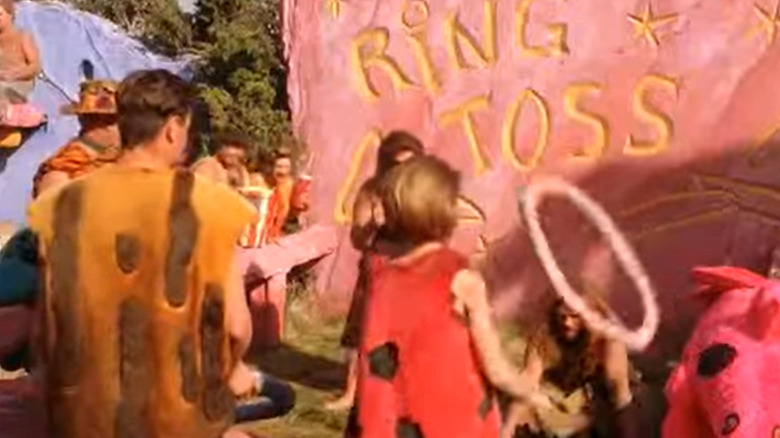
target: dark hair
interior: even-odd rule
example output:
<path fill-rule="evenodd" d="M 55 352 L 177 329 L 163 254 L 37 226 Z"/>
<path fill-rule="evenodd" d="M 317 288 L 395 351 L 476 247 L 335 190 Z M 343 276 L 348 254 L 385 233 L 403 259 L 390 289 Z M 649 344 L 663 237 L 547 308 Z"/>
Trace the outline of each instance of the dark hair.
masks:
<path fill-rule="evenodd" d="M 376 176 L 381 176 L 385 174 L 397 164 L 396 157 L 399 153 L 406 152 L 410 152 L 417 156 L 424 155 L 424 147 L 421 141 L 413 135 L 405 131 L 393 131 L 383 138 L 379 146 L 377 156 Z"/>
<path fill-rule="evenodd" d="M 213 138 L 214 150 L 218 151 L 226 147 L 232 147 L 241 149 L 248 152 L 253 148 L 254 142 L 249 136 L 238 131 L 230 130 L 227 130 L 216 133 Z"/>
<path fill-rule="evenodd" d="M 277 149 L 276 149 L 273 154 L 273 161 L 275 162 L 276 160 L 283 159 L 292 159 L 293 154 L 292 153 L 291 149 L 287 147 L 281 147 Z"/>
<path fill-rule="evenodd" d="M 126 77 L 119 87 L 117 94 L 118 120 L 120 134 L 123 148 L 130 149 L 155 138 L 170 117 L 186 117 L 192 113 L 196 98 L 194 87 L 180 77 L 166 70 L 158 69 L 137 71 Z"/>
<path fill-rule="evenodd" d="M 433 156 L 422 156 L 413 158 L 402 165 L 394 167 L 379 181 L 379 191 L 385 215 L 385 223 L 383 227 L 383 235 L 395 242 L 416 245 L 437 241 L 442 242 L 451 236 L 457 224 L 457 201 L 460 185 L 460 174 L 443 161 Z"/>
<path fill-rule="evenodd" d="M 603 357 L 605 346 L 605 338 L 591 331 L 585 324 L 583 319 L 583 326 L 577 337 L 571 340 L 565 339 L 559 313 L 568 307 L 561 298 L 556 298 L 546 312 L 547 319 L 540 330 L 530 340 L 529 347 L 539 355 L 545 365 L 545 378 L 549 379 L 565 390 L 571 390 L 581 385 L 585 379 L 593 376 L 603 362 Z M 607 305 L 603 298 L 591 291 L 584 291 L 583 297 L 590 307 L 601 315 L 606 318 L 609 314 Z"/>

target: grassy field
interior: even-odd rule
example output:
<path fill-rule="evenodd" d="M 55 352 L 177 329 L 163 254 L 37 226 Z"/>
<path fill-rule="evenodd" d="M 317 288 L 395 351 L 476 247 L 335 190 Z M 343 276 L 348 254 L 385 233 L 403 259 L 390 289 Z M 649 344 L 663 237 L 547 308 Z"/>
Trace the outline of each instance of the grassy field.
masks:
<path fill-rule="evenodd" d="M 284 418 L 260 422 L 248 426 L 249 430 L 269 438 L 339 438 L 343 436 L 343 430 L 346 423 L 346 412 L 337 413 L 325 411 L 322 407 L 324 403 L 339 396 L 346 374 L 346 367 L 343 361 L 343 354 L 339 347 L 339 340 L 343 323 L 342 319 L 324 320 L 316 317 L 314 312 L 298 300 L 292 303 L 288 312 L 286 340 L 283 346 L 275 350 L 255 353 L 252 359 L 262 370 L 281 378 L 293 384 L 297 394 L 297 404 L 293 412 Z M 515 352 L 512 356 L 519 362 L 523 345 L 521 337 L 517 336 L 517 332 L 505 327 L 502 331 L 505 338 L 505 348 Z"/>
<path fill-rule="evenodd" d="M 299 302 L 293 302 L 289 308 L 286 338 L 283 347 L 270 351 L 258 352 L 253 355 L 253 360 L 262 370 L 285 380 L 294 385 L 297 395 L 297 404 L 294 410 L 284 418 L 260 422 L 248 426 L 249 430 L 269 438 L 334 438 L 342 436 L 346 420 L 346 413 L 337 413 L 325 411 L 322 407 L 326 402 L 337 397 L 340 393 L 346 373 L 346 368 L 339 345 L 343 320 L 324 320 L 311 315 L 316 314 Z"/>

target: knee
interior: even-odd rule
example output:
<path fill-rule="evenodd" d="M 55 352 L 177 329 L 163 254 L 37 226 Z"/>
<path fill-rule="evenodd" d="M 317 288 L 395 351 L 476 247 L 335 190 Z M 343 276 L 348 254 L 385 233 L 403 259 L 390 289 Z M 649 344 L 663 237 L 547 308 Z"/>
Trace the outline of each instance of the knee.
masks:
<path fill-rule="evenodd" d="M 273 378 L 266 377 L 266 380 L 264 384 L 263 393 L 273 400 L 277 416 L 282 416 L 287 414 L 295 407 L 296 401 L 296 394 L 293 388 L 289 383 Z"/>
<path fill-rule="evenodd" d="M 279 400 L 279 405 L 280 415 L 286 415 L 295 407 L 296 403 L 296 394 L 294 388 L 289 383 L 283 382 L 279 392 L 280 395 Z"/>

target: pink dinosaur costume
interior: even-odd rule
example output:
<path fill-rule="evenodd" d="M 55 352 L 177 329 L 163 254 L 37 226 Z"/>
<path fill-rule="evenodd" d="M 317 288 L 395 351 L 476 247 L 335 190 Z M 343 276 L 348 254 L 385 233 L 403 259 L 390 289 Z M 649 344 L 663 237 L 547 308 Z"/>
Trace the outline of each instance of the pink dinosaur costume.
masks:
<path fill-rule="evenodd" d="M 666 395 L 669 405 L 669 411 L 663 425 L 663 438 L 705 438 L 709 437 L 770 438 L 780 437 L 780 314 L 780 281 L 767 279 L 744 269 L 730 267 L 694 268 L 694 276 L 701 288 L 697 293 L 709 301 L 709 306 L 700 318 L 692 335 L 684 350 L 682 360 L 667 382 Z"/>

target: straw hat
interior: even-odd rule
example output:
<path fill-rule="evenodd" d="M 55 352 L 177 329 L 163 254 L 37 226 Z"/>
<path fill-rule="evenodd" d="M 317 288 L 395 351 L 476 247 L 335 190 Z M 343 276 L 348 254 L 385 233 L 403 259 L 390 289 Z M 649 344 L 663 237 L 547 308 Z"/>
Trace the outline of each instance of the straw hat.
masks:
<path fill-rule="evenodd" d="M 61 111 L 63 114 L 70 115 L 92 114 L 115 115 L 117 112 L 116 95 L 118 85 L 115 81 L 99 80 L 88 80 L 83 82 L 80 87 L 79 97 L 79 101 L 64 106 Z"/>

